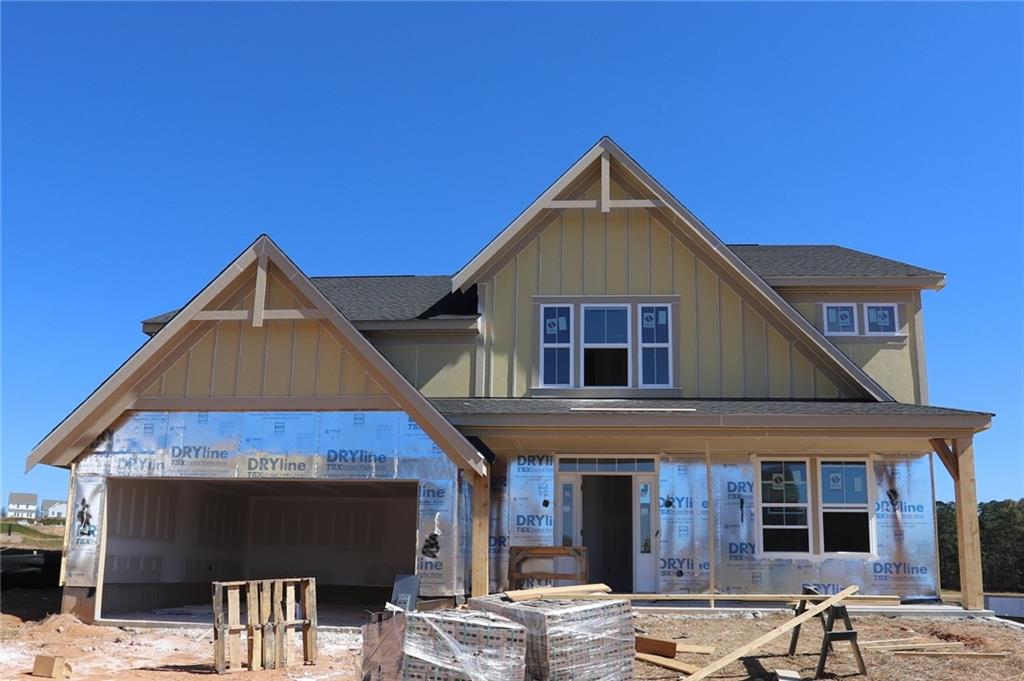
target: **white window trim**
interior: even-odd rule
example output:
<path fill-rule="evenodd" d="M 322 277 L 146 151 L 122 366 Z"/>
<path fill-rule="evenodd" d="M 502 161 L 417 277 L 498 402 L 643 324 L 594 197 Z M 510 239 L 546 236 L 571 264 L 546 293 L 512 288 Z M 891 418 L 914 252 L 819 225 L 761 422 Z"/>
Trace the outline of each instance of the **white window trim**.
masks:
<path fill-rule="evenodd" d="M 860 558 L 877 556 L 876 531 L 876 515 L 874 511 L 876 499 L 876 488 L 873 461 L 870 457 L 821 457 L 816 460 L 816 478 L 818 486 L 818 507 L 817 518 L 819 529 L 818 553 L 824 557 L 853 557 Z M 836 463 L 864 463 L 866 472 L 867 498 L 866 504 L 826 504 L 823 500 L 823 493 L 821 479 L 822 465 Z M 825 552 L 824 521 L 824 514 L 826 510 L 833 512 L 866 512 L 868 516 L 869 530 L 869 552 L 838 551 Z"/>
<path fill-rule="evenodd" d="M 826 336 L 855 336 L 860 335 L 860 327 L 859 318 L 860 314 L 858 304 L 850 302 L 834 302 L 830 303 L 822 303 L 822 327 L 823 331 Z M 833 307 L 853 307 L 853 317 L 854 327 L 852 332 L 843 331 L 839 332 L 830 331 L 828 327 L 828 310 Z"/>
<path fill-rule="evenodd" d="M 554 303 L 550 304 L 541 304 L 540 309 L 539 338 L 540 342 L 540 369 L 539 382 L 542 387 L 565 388 L 571 388 L 575 386 L 574 364 L 573 358 L 575 342 L 574 305 L 570 303 Z M 544 313 L 547 308 L 569 308 L 569 343 L 544 343 Z M 568 384 L 555 383 L 549 384 L 545 382 L 545 375 L 544 352 L 545 348 L 569 348 L 569 380 Z"/>
<path fill-rule="evenodd" d="M 665 308 L 667 312 L 667 324 L 668 334 L 667 343 L 654 342 L 648 343 L 643 342 L 643 329 L 639 326 L 637 332 L 638 350 L 637 355 L 638 359 L 639 385 L 643 388 L 672 388 L 674 383 L 673 376 L 673 321 L 671 304 L 643 303 L 637 303 L 637 319 L 642 325 L 642 311 L 644 307 Z M 644 381 L 643 362 L 643 349 L 648 348 L 663 348 L 667 348 L 668 365 L 667 383 L 648 383 Z"/>
<path fill-rule="evenodd" d="M 896 336 L 900 335 L 901 326 L 899 314 L 899 306 L 897 303 L 869 302 L 863 303 L 864 309 L 864 335 L 871 336 Z M 877 332 L 870 331 L 870 326 L 867 315 L 867 307 L 889 307 L 893 309 L 894 329 L 892 332 L 887 331 Z"/>
<path fill-rule="evenodd" d="M 814 546 L 812 528 L 814 516 L 812 510 L 813 493 L 811 476 L 812 466 L 811 459 L 806 457 L 759 455 L 754 457 L 755 481 L 755 556 L 767 558 L 779 558 L 810 557 L 814 555 L 812 550 Z M 765 551 L 763 543 L 763 532 L 762 511 L 763 507 L 761 478 L 761 463 L 774 461 L 797 462 L 804 462 L 807 475 L 807 504 L 787 503 L 771 503 L 770 506 L 794 507 L 792 508 L 807 507 L 807 541 L 808 551 L 804 552 Z"/>
<path fill-rule="evenodd" d="M 636 304 L 626 303 L 582 303 L 580 307 L 580 331 L 579 344 L 580 387 L 615 390 L 634 387 L 633 372 L 633 357 L 632 310 Z M 623 386 L 593 386 L 585 384 L 585 352 L 587 348 L 627 349 L 627 383 Z M 586 310 L 591 308 L 620 308 L 626 311 L 626 325 L 627 337 L 625 343 L 587 343 L 585 334 L 586 318 Z"/>

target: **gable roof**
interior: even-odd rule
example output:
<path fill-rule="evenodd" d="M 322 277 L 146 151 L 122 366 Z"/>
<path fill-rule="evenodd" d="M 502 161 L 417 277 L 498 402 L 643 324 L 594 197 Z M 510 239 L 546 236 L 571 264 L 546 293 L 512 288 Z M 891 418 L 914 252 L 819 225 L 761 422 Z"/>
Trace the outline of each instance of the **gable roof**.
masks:
<path fill-rule="evenodd" d="M 202 313 L 243 281 L 256 267 L 256 281 L 265 280 L 269 262 L 309 301 L 313 309 L 322 315 L 324 323 L 347 352 L 358 361 L 377 385 L 429 435 L 458 466 L 486 475 L 484 458 L 380 353 L 300 270 L 267 235 L 261 235 L 123 364 L 34 448 L 27 458 L 27 470 L 40 462 L 56 465 L 68 465 L 89 446 L 99 434 L 132 405 L 143 387 L 138 383 L 177 347 L 186 345 L 205 329 Z"/>
<path fill-rule="evenodd" d="M 763 304 L 767 312 L 783 328 L 801 340 L 812 358 L 839 380 L 864 397 L 880 401 L 893 401 L 892 397 L 860 367 L 835 346 L 734 252 L 609 137 L 603 137 L 453 277 L 452 290 L 466 289 L 484 279 L 507 259 L 515 254 L 543 221 L 535 220 L 543 211 L 552 209 L 552 202 L 561 201 L 558 208 L 581 202 L 559 198 L 594 176 L 594 169 L 600 162 L 602 169 L 602 184 L 606 189 L 608 175 L 605 171 L 613 162 L 617 181 L 625 186 L 633 196 L 642 195 L 644 199 L 618 202 L 651 210 L 669 230 L 684 236 L 699 250 L 697 255 L 734 275 L 742 296 Z M 611 201 L 604 206 L 615 207 L 616 201 Z"/>
<path fill-rule="evenodd" d="M 310 280 L 351 322 L 405 321 L 431 319 L 473 319 L 477 317 L 477 289 L 452 291 L 452 275 L 377 275 L 373 276 L 312 276 Z M 869 285 L 878 278 L 893 282 L 903 278 L 907 287 L 926 288 L 936 287 L 944 281 L 944 274 L 894 260 L 836 245 L 780 245 L 739 244 L 727 246 L 772 286 L 793 285 L 812 279 L 836 281 L 847 278 L 849 285 Z M 145 333 L 154 333 L 178 311 L 172 310 L 142 321 Z"/>
<path fill-rule="evenodd" d="M 9 492 L 9 505 L 15 504 L 24 505 L 33 505 L 37 504 L 38 496 L 35 494 L 29 493 Z"/>

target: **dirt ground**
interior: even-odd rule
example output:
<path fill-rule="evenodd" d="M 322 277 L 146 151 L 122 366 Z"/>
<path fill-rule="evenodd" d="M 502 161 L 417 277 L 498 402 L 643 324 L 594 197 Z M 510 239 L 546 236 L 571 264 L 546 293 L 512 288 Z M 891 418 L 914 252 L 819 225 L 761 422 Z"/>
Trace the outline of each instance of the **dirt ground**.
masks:
<path fill-rule="evenodd" d="M 212 633 L 200 628 L 164 629 L 126 629 L 82 624 L 69 615 L 48 615 L 40 621 L 23 621 L 15 615 L 0 615 L 0 679 L 32 679 L 29 673 L 36 654 L 63 655 L 72 666 L 72 680 L 97 681 L 110 679 L 183 681 L 212 674 Z M 857 617 L 853 621 L 862 641 L 920 636 L 931 642 L 962 641 L 968 650 L 1011 653 L 1007 658 L 975 658 L 899 656 L 889 652 L 867 651 L 865 656 L 871 681 L 959 681 L 981 679 L 988 681 L 1024 680 L 1024 629 L 989 619 L 963 618 L 958 619 Z M 634 623 L 638 630 L 651 636 L 717 647 L 714 655 L 678 655 L 678 660 L 703 665 L 790 619 L 791 615 L 779 613 L 754 613 L 704 616 L 635 614 Z M 787 657 L 788 634 L 726 668 L 712 678 L 739 681 L 746 679 L 773 680 L 776 668 L 799 671 L 805 680 L 812 678 L 820 644 L 820 627 L 814 622 L 802 632 L 797 656 Z M 354 634 L 320 631 L 320 664 L 244 674 L 246 679 L 262 681 L 290 679 L 296 681 L 358 681 L 360 641 Z M 859 678 L 847 644 L 838 643 L 836 654 L 828 658 L 827 678 Z M 638 661 L 635 674 L 638 679 L 681 679 L 679 674 Z M 4 591 L 4 610 L 8 611 L 9 595 L 18 598 L 15 590 Z"/>
<path fill-rule="evenodd" d="M 1001 658 L 903 656 L 881 651 L 863 651 L 869 678 L 873 681 L 973 681 L 978 680 L 995 681 L 1024 680 L 1024 628 L 1006 622 L 975 618 L 854 617 L 853 622 L 860 642 L 918 637 L 927 642 L 963 642 L 967 650 L 978 652 L 1009 652 L 1009 656 Z M 743 615 L 709 616 L 637 615 L 634 624 L 650 636 L 716 647 L 713 655 L 679 654 L 676 659 L 699 666 L 749 642 L 792 618 L 790 613 L 747 613 Z M 821 643 L 821 625 L 814 621 L 802 627 L 796 656 L 788 657 L 789 634 L 784 635 L 747 657 L 731 664 L 711 678 L 732 680 L 751 679 L 773 680 L 775 669 L 798 671 L 804 680 L 813 678 Z M 860 677 L 848 643 L 835 643 L 835 652 L 826 663 L 826 678 L 856 679 Z M 637 679 L 680 679 L 680 674 L 644 663 L 637 663 Z"/>

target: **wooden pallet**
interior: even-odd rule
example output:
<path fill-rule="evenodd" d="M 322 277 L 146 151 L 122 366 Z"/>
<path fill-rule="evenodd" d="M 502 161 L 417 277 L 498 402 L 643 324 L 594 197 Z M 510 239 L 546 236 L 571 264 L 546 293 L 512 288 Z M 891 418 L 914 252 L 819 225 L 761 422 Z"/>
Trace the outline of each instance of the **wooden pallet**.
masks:
<path fill-rule="evenodd" d="M 212 582 L 214 626 L 214 665 L 217 673 L 282 668 L 292 663 L 294 657 L 289 634 L 293 629 L 302 629 L 303 663 L 315 664 L 317 657 L 317 618 L 315 578 L 286 578 L 284 579 L 220 582 Z M 245 664 L 242 658 L 242 632 L 246 634 L 247 651 Z M 241 623 L 242 601 L 243 594 L 245 599 L 246 623 Z M 301 608 L 301 618 L 296 614 L 296 604 Z"/>

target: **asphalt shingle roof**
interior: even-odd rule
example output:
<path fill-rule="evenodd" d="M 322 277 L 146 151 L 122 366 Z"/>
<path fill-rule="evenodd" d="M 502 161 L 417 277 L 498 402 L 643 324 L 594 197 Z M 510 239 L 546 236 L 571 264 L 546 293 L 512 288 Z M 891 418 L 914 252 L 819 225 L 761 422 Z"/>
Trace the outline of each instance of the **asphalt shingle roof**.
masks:
<path fill-rule="evenodd" d="M 738 244 L 728 247 L 762 278 L 807 276 L 812 277 L 856 277 L 943 276 L 941 273 L 879 256 L 834 245 L 776 245 Z"/>
<path fill-rule="evenodd" d="M 429 400 L 446 417 L 477 415 L 565 415 L 594 410 L 625 413 L 647 410 L 653 412 L 669 410 L 692 409 L 694 414 L 731 416 L 754 415 L 801 415 L 824 416 L 841 415 L 880 416 L 959 415 L 993 416 L 987 413 L 932 406 L 890 402 L 780 400 L 741 400 L 659 399 L 497 398 L 437 398 Z"/>
<path fill-rule="evenodd" d="M 9 492 L 9 504 L 23 504 L 32 505 L 37 504 L 38 498 L 36 494 L 27 493 Z"/>
<path fill-rule="evenodd" d="M 477 311 L 476 287 L 464 293 L 451 293 L 451 275 L 393 275 L 389 276 L 336 276 L 310 277 L 312 281 L 350 321 L 390 321 L 444 317 L 475 316 Z M 834 245 L 760 245 L 742 244 L 729 247 L 762 278 L 787 277 L 859 277 L 942 276 L 940 273 L 882 257 Z M 143 321 L 149 324 L 166 323 L 177 311 L 170 311 Z"/>

